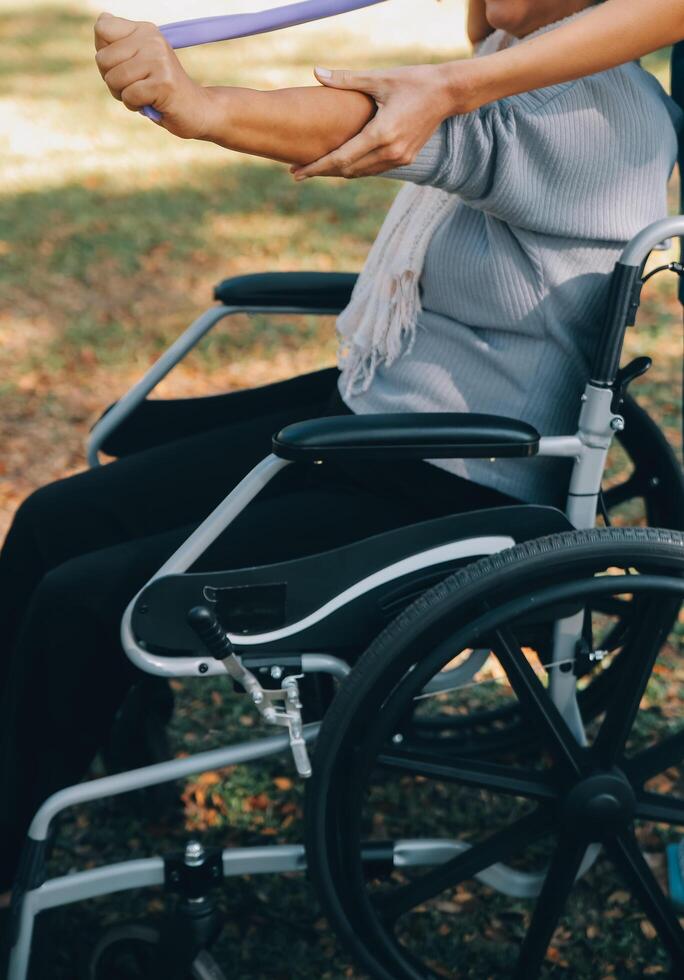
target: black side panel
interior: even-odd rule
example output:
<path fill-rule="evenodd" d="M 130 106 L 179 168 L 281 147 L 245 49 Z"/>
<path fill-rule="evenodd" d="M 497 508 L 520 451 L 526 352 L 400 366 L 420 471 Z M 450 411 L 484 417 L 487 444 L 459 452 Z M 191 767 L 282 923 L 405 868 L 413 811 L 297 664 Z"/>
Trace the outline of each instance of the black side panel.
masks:
<path fill-rule="evenodd" d="M 227 306 L 294 306 L 310 309 L 323 309 L 339 312 L 347 306 L 357 279 L 357 273 L 299 272 L 274 272 L 253 274 L 226 279 L 215 287 L 214 297 Z"/>
<path fill-rule="evenodd" d="M 511 537 L 517 542 L 571 529 L 566 516 L 554 508 L 522 505 L 440 518 L 381 534 L 335 550 L 289 562 L 235 570 L 169 576 L 152 582 L 138 598 L 133 617 L 134 634 L 150 648 L 171 655 L 197 650 L 197 638 L 186 622 L 187 612 L 199 603 L 212 605 L 225 628 L 233 633 L 251 633 L 274 629 L 299 620 L 362 579 L 413 554 L 461 539 L 494 535 Z M 364 643 L 415 596 L 450 572 L 453 562 L 415 572 L 366 594 L 302 633 L 269 646 L 273 650 L 342 650 Z"/>

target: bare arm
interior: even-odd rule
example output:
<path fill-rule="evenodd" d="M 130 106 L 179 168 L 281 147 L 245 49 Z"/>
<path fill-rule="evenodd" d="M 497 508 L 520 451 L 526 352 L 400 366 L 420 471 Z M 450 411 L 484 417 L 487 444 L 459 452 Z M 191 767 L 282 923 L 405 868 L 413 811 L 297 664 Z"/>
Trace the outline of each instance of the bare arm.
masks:
<path fill-rule="evenodd" d="M 610 0 L 571 23 L 515 47 L 478 59 L 368 72 L 334 71 L 317 77 L 326 86 L 363 91 L 371 95 L 379 106 L 377 115 L 358 137 L 317 163 L 298 172 L 298 178 L 325 175 L 356 177 L 384 172 L 401 163 L 410 162 L 440 124 L 451 116 L 471 111 L 491 101 L 605 70 L 642 56 L 684 38 L 684 0 Z"/>
<path fill-rule="evenodd" d="M 468 5 L 467 32 L 470 42 L 474 45 L 485 39 L 493 31 L 487 20 L 485 9 L 485 0 L 470 0 Z"/>
<path fill-rule="evenodd" d="M 176 136 L 211 141 L 229 149 L 299 165 L 309 163 L 336 148 L 359 132 L 374 114 L 376 107 L 370 96 L 354 91 L 340 91 L 319 86 L 268 91 L 228 87 L 203 87 L 189 78 L 177 57 L 154 25 L 102 14 L 95 27 L 98 67 L 111 93 L 133 112 L 149 104 L 161 113 L 161 126 Z"/>
<path fill-rule="evenodd" d="M 358 133 L 375 113 L 375 103 L 367 96 L 357 92 L 344 92 L 317 87 L 267 91 L 233 88 L 208 88 L 212 107 L 206 129 L 201 138 L 233 150 L 292 164 L 309 163 L 336 148 Z"/>
<path fill-rule="evenodd" d="M 474 83 L 470 98 L 466 98 L 466 109 L 514 94 L 563 82 L 612 68 L 684 39 L 684 0 L 608 0 L 603 4 L 571 23 L 523 44 L 473 62 Z M 453 82 L 452 107 L 456 113 L 463 100 L 457 62 L 450 66 Z"/>

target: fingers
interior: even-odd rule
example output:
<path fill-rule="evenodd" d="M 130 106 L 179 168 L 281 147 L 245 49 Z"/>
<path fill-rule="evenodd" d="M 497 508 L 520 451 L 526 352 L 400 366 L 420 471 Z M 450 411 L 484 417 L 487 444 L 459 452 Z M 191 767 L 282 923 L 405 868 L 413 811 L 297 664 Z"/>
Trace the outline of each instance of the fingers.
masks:
<path fill-rule="evenodd" d="M 357 160 L 348 170 L 348 177 L 352 179 L 362 177 L 380 175 L 394 169 L 406 165 L 412 161 L 408 159 L 399 162 L 395 159 L 388 159 L 387 151 L 383 148 L 373 150 L 365 156 Z"/>
<path fill-rule="evenodd" d="M 102 75 L 112 95 L 122 101 L 122 93 L 125 88 L 149 76 L 150 72 L 149 62 L 137 56 L 115 67 Z"/>
<path fill-rule="evenodd" d="M 341 176 L 347 178 L 373 175 L 411 163 L 415 155 L 411 148 L 393 129 L 380 112 L 361 132 L 337 150 L 306 166 L 293 169 L 295 180 L 299 181 L 314 177 L 327 176 Z"/>
<path fill-rule="evenodd" d="M 314 70 L 315 77 L 325 86 L 340 89 L 349 89 L 363 92 L 373 95 L 379 79 L 379 73 L 369 71 L 365 72 L 345 70 L 332 70 L 318 66 Z"/>
<path fill-rule="evenodd" d="M 325 177 L 343 177 L 347 179 L 354 179 L 362 177 L 380 175 L 394 169 L 397 165 L 387 160 L 385 151 L 381 149 L 375 149 L 347 166 L 341 167 L 335 158 L 335 154 L 331 154 L 316 161 L 315 165 L 317 172 L 310 176 Z M 299 171 L 294 171 L 295 180 L 300 181 L 308 179 L 310 175 L 299 176 Z"/>
<path fill-rule="evenodd" d="M 138 22 L 132 21 L 124 18 L 116 17 L 106 12 L 99 15 L 94 27 L 95 39 L 95 43 L 98 50 L 106 45 L 122 39 L 132 34 L 139 25 Z"/>
<path fill-rule="evenodd" d="M 95 59 L 98 68 L 103 78 L 113 69 L 134 57 L 138 52 L 139 48 L 137 43 L 134 38 L 129 37 L 105 46 L 97 51 Z"/>
<path fill-rule="evenodd" d="M 122 21 L 125 26 L 119 29 L 118 34 L 132 27 L 132 31 L 98 49 L 95 58 L 99 71 L 114 98 L 123 101 L 122 94 L 127 87 L 154 74 L 158 82 L 168 81 L 170 47 L 155 25 L 128 21 L 103 15 L 107 26 L 111 20 Z M 113 36 L 117 31 L 107 31 L 109 36 Z"/>
<path fill-rule="evenodd" d="M 311 177 L 336 175 L 341 176 L 351 176 L 350 170 L 356 162 L 377 146 L 370 124 L 340 148 L 333 151 L 317 161 L 300 168 L 295 168 L 293 172 L 296 180 L 303 180 Z"/>
<path fill-rule="evenodd" d="M 127 86 L 121 93 L 121 100 L 125 107 L 131 111 L 137 112 L 143 107 L 148 105 L 153 106 L 158 94 L 158 88 L 152 80 L 148 79 L 141 79 Z"/>

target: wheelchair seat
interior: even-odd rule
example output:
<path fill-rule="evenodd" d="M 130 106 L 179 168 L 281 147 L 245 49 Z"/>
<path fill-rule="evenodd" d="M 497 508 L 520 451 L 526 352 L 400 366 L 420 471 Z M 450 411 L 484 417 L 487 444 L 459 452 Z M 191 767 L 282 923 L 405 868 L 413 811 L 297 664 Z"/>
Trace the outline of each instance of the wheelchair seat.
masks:
<path fill-rule="evenodd" d="M 197 636 L 187 622 L 188 611 L 198 605 L 210 605 L 235 647 L 243 656 L 256 646 L 260 652 L 358 651 L 412 600 L 451 571 L 488 551 L 502 550 L 517 543 L 572 529 L 572 525 L 562 511 L 546 506 L 523 505 L 490 509 L 433 519 L 379 534 L 339 548 L 295 560 L 250 568 L 166 575 L 153 580 L 137 597 L 131 622 L 136 639 L 150 651 L 179 656 L 198 650 Z"/>

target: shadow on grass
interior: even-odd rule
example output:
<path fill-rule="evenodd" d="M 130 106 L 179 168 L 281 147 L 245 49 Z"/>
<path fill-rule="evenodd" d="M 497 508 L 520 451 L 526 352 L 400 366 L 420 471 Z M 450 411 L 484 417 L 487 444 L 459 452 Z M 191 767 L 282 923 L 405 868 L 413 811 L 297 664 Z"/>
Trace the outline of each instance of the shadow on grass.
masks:
<path fill-rule="evenodd" d="M 119 346 L 127 333 L 143 343 L 162 344 L 211 300 L 213 283 L 229 275 L 269 269 L 359 269 L 396 188 L 387 181 L 345 182 L 320 180 L 296 186 L 284 167 L 247 160 L 230 166 L 193 165 L 169 186 L 123 191 L 105 184 L 91 188 L 74 184 L 0 197 L 0 235 L 5 253 L 0 268 L 0 310 L 21 330 L 22 321 L 46 320 L 52 325 L 52 346 L 62 349 L 71 342 L 88 343 L 98 355 Z"/>

